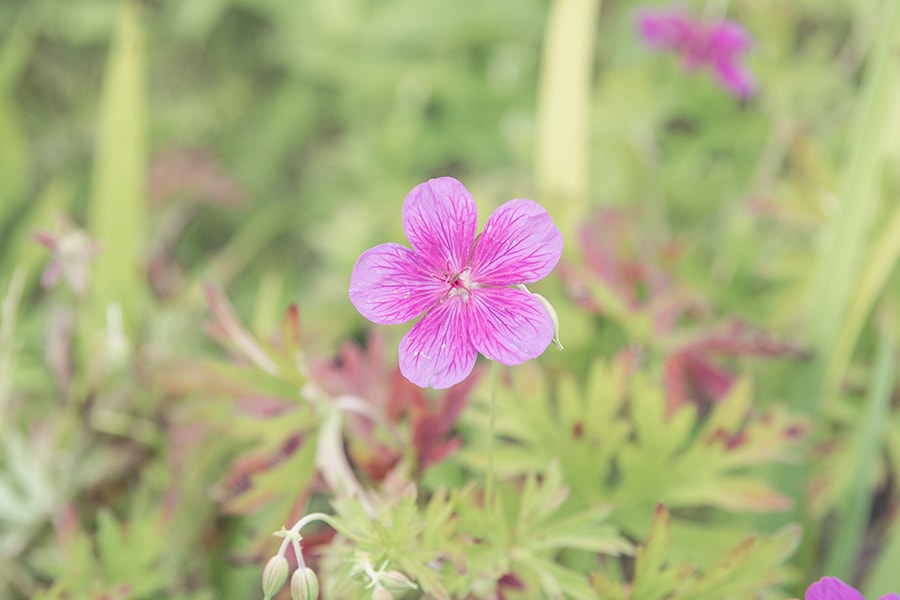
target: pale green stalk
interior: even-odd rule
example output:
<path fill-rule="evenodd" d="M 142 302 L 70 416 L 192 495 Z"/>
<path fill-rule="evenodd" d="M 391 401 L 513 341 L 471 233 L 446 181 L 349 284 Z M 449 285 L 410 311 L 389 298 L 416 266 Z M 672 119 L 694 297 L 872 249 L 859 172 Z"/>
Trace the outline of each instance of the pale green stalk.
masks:
<path fill-rule="evenodd" d="M 302 541 L 302 536 L 299 531 L 306 525 L 314 521 L 320 521 L 325 523 L 337 530 L 336 522 L 330 515 L 323 513 L 310 513 L 300 519 L 289 529 L 283 528 L 273 534 L 277 537 L 281 537 L 283 541 L 276 556 L 284 556 L 289 544 L 293 547 L 299 568 L 305 568 L 300 542 Z"/>
<path fill-rule="evenodd" d="M 894 519 L 885 537 L 885 543 L 875 561 L 873 567 L 867 577 L 863 590 L 866 598 L 878 598 L 891 592 L 897 592 L 897 565 L 900 565 L 900 520 Z"/>
<path fill-rule="evenodd" d="M 879 336 L 880 340 L 870 391 L 862 421 L 854 436 L 851 450 L 853 454 L 852 477 L 849 482 L 845 502 L 840 511 L 835 536 L 828 546 L 824 573 L 847 580 L 853 577 L 856 561 L 861 551 L 872 501 L 871 489 L 874 475 L 881 451 L 890 410 L 891 393 L 896 379 L 896 367 L 897 353 L 893 342 L 895 325 L 889 314 L 885 313 Z"/>
<path fill-rule="evenodd" d="M 855 292 L 841 326 L 836 343 L 825 372 L 825 379 L 823 387 L 825 400 L 832 399 L 837 392 L 849 367 L 853 353 L 865 324 L 877 300 L 884 288 L 900 257 L 900 204 L 894 209 L 878 239 L 874 242 L 865 262 L 865 267 L 855 288 Z"/>
<path fill-rule="evenodd" d="M 601 0 L 558 0 L 551 3 L 545 34 L 539 82 L 536 125 L 535 168 L 538 190 L 544 203 L 558 210 L 566 208 L 567 212 L 558 216 L 565 236 L 571 233 L 578 208 L 586 201 L 589 188 L 590 101 L 591 96 L 597 22 Z"/>
<path fill-rule="evenodd" d="M 489 513 L 493 511 L 494 505 L 494 483 L 495 478 L 494 465 L 495 424 L 496 401 L 499 372 L 499 365 L 496 361 L 492 361 L 491 370 L 491 378 L 489 404 L 488 442 L 487 455 L 487 464 L 485 478 L 485 498 L 484 503 L 486 509 Z"/>
<path fill-rule="evenodd" d="M 126 336 L 135 334 L 146 293 L 143 271 L 146 224 L 145 103 L 145 66 L 140 4 L 133 0 L 124 0 L 120 5 L 116 30 L 105 71 L 100 107 L 96 155 L 92 176 L 92 190 L 87 212 L 87 223 L 90 234 L 101 244 L 101 251 L 93 265 L 90 304 L 93 308 L 85 335 L 91 340 L 104 326 L 109 305 L 121 306 Z M 85 348 L 88 353 L 95 349 Z"/>

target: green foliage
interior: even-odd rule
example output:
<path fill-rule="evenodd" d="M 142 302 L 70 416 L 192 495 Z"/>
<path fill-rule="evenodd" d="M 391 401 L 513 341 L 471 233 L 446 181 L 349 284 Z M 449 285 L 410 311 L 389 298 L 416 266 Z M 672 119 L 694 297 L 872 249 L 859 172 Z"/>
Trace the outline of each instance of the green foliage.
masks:
<path fill-rule="evenodd" d="M 646 543 L 638 549 L 635 560 L 633 585 L 616 584 L 604 575 L 595 575 L 593 582 L 598 597 L 610 600 L 721 600 L 770 597 L 769 592 L 785 578 L 783 563 L 795 550 L 800 538 L 800 529 L 794 526 L 764 538 L 753 536 L 746 539 L 725 554 L 707 570 L 699 571 L 690 564 L 671 565 L 670 549 L 674 540 L 669 527 L 670 514 L 664 505 L 659 505 Z"/>
<path fill-rule="evenodd" d="M 456 528 L 451 504 L 445 493 L 435 494 L 421 512 L 417 506 L 415 490 L 410 489 L 397 500 L 380 507 L 376 517 L 366 510 L 364 504 L 352 498 L 346 498 L 333 504 L 337 517 L 336 528 L 353 546 L 336 545 L 335 552 L 329 558 L 342 566 L 340 575 L 328 579 L 327 587 L 329 595 L 347 596 L 355 586 L 359 597 L 365 597 L 359 577 L 354 583 L 351 577 L 360 572 L 353 566 L 361 560 L 373 564 L 386 564 L 405 573 L 426 593 L 435 598 L 446 599 L 451 598 L 439 570 L 428 564 L 457 557 L 461 543 L 456 537 Z"/>
<path fill-rule="evenodd" d="M 558 558 L 565 549 L 574 549 L 613 556 L 630 553 L 632 547 L 607 520 L 609 508 L 600 506 L 574 511 L 566 501 L 570 494 L 557 465 L 552 464 L 539 475 L 528 475 L 521 487 L 505 487 L 497 506 L 487 511 L 478 503 L 475 487 L 470 485 L 451 494 L 439 489 L 422 508 L 417 507 L 414 490 L 408 489 L 399 499 L 378 507 L 375 518 L 359 501 L 347 498 L 334 503 L 336 518 L 333 525 L 351 546 L 338 545 L 328 556 L 337 564 L 386 564 L 410 577 L 431 598 L 456 598 L 472 592 L 479 597 L 492 597 L 495 581 L 504 575 L 513 575 L 525 581 L 528 589 L 540 588 L 547 597 L 593 598 L 586 575 L 559 563 Z M 344 583 L 330 590 L 336 596 L 347 596 L 349 581 L 342 576 L 333 579 Z M 345 565 L 347 579 L 360 571 Z"/>
<path fill-rule="evenodd" d="M 246 598 L 259 596 L 263 564 L 276 552 L 271 533 L 313 511 L 328 513 L 303 532 L 302 549 L 327 598 L 496 598 L 687 600 L 797 597 L 822 574 L 857 576 L 871 598 L 898 590 L 900 445 L 896 366 L 900 210 L 896 209 L 899 124 L 896 41 L 900 10 L 891 0 L 707 3 L 703 14 L 739 20 L 755 40 L 747 59 L 760 91 L 744 103 L 722 93 L 710 71 L 686 71 L 679 57 L 647 50 L 634 30 L 638 2 L 482 0 L 197 0 L 0 2 L 0 597 L 13 600 Z M 566 258 L 555 277 L 534 287 L 554 303 L 566 349 L 500 373 L 495 431 L 489 427 L 490 386 L 479 374 L 446 392 L 416 390 L 398 374 L 395 348 L 404 328 L 369 327 L 346 299 L 347 279 L 359 252 L 379 242 L 403 240 L 397 211 L 411 186 L 438 174 L 459 176 L 485 207 L 515 196 L 545 203 L 566 236 Z"/>
<path fill-rule="evenodd" d="M 538 372 L 522 367 L 513 387 L 501 389 L 498 402 L 497 432 L 507 443 L 498 450 L 498 471 L 507 475 L 540 468 L 538 463 L 547 452 L 558 459 L 565 481 L 572 486 L 572 498 L 581 506 L 611 505 L 611 520 L 635 537 L 645 536 L 654 507 L 662 501 L 688 518 L 683 524 L 706 540 L 689 554 L 693 560 L 713 558 L 734 542 L 732 532 L 722 536 L 696 524 L 696 518 L 713 508 L 730 513 L 764 513 L 788 507 L 788 500 L 774 489 L 759 467 L 788 459 L 803 424 L 781 407 L 772 407 L 763 413 L 753 410 L 750 385 L 738 385 L 700 421 L 694 406 L 681 407 L 669 415 L 660 389 L 641 375 L 629 376 L 623 363 L 594 362 L 584 387 L 567 378 L 562 380 L 553 394 Z M 476 464 L 474 455 L 483 451 L 475 446 L 468 460 Z"/>
<path fill-rule="evenodd" d="M 45 600 L 68 597 L 101 597 L 104 593 L 113 598 L 157 598 L 168 586 L 173 574 L 185 573 L 187 564 L 174 558 L 167 538 L 158 534 L 166 516 L 157 511 L 135 514 L 126 522 L 120 522 L 107 510 L 97 513 L 96 534 L 79 531 L 65 532 L 59 541 L 58 553 L 53 568 L 57 577 L 54 586 L 36 597 Z M 214 597 L 211 593 L 199 591 L 189 597 L 201 600 Z"/>

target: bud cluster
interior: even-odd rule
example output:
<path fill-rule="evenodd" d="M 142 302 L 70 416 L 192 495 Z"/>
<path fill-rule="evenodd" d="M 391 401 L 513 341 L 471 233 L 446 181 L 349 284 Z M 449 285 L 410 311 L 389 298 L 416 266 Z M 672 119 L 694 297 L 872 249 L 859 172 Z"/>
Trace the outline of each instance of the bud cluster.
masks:
<path fill-rule="evenodd" d="M 317 600 L 319 593 L 319 583 L 315 572 L 305 565 L 300 544 L 301 540 L 300 529 L 305 525 L 314 520 L 330 521 L 329 516 L 319 513 L 313 513 L 300 519 L 290 530 L 284 528 L 273 534 L 283 539 L 282 543 L 276 555 L 269 559 L 264 569 L 262 577 L 263 600 L 270 600 L 281 590 L 288 578 L 290 566 L 284 555 L 289 545 L 293 547 L 298 564 L 290 579 L 290 591 L 292 600 Z"/>
<path fill-rule="evenodd" d="M 313 513 L 302 517 L 290 530 L 283 528 L 273 535 L 282 538 L 282 543 L 276 555 L 269 559 L 264 569 L 262 577 L 263 600 L 271 600 L 283 587 L 290 573 L 290 565 L 285 555 L 288 546 L 292 546 L 298 563 L 297 567 L 291 575 L 289 588 L 292 600 L 317 600 L 319 593 L 319 584 L 316 573 L 305 565 L 300 544 L 303 538 L 300 534 L 301 528 L 313 520 L 320 520 L 336 528 L 336 522 L 327 515 L 320 513 Z M 372 589 L 372 600 L 393 600 L 395 593 L 401 595 L 408 591 L 418 589 L 418 585 L 398 570 L 387 570 L 388 560 L 376 571 L 367 555 L 361 553 L 356 556 L 353 575 L 363 574 L 370 582 L 365 586 Z"/>
<path fill-rule="evenodd" d="M 270 600 L 285 584 L 289 571 L 289 564 L 286 558 L 279 554 L 269 560 L 264 570 L 262 580 L 262 587 L 264 595 L 264 600 Z M 319 585 L 317 577 L 313 570 L 301 564 L 291 575 L 290 590 L 292 600 L 317 600 L 319 593 Z M 302 557 L 298 560 L 302 563 Z"/>

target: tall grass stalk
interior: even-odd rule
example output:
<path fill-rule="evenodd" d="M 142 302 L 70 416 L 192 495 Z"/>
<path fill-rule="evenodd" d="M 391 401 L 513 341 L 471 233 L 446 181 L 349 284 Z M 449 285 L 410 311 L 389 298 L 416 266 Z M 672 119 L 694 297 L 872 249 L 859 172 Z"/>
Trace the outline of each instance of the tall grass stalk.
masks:
<path fill-rule="evenodd" d="M 797 406 L 811 413 L 820 404 L 825 365 L 829 364 L 832 353 L 842 351 L 835 347 L 853 291 L 858 287 L 863 258 L 879 206 L 879 187 L 883 171 L 888 129 L 884 125 L 890 110 L 898 110 L 898 99 L 892 97 L 892 61 L 898 60 L 891 53 L 900 32 L 900 2 L 885 2 L 880 27 L 870 56 L 848 156 L 848 166 L 842 177 L 839 192 L 839 206 L 828 225 L 826 241 L 819 259 L 810 302 L 807 326 L 808 338 L 817 354 L 812 367 L 812 386 L 798 391 Z M 856 339 L 841 339 L 842 344 L 855 345 Z"/>
<path fill-rule="evenodd" d="M 826 400 L 834 397 L 849 367 L 852 356 L 865 324 L 900 258 L 900 205 L 896 205 L 886 221 L 882 231 L 869 250 L 858 282 L 855 286 L 855 292 L 842 322 L 835 346 L 830 356 L 830 360 L 826 368 L 823 393 Z"/>
<path fill-rule="evenodd" d="M 488 442 L 487 453 L 487 464 L 485 478 L 485 494 L 484 505 L 488 514 L 492 514 L 494 509 L 494 498 L 495 476 L 494 467 L 495 427 L 496 399 L 499 374 L 499 364 L 495 361 L 491 361 L 491 374 L 489 408 Z"/>
<path fill-rule="evenodd" d="M 825 564 L 825 573 L 847 580 L 852 579 L 856 562 L 861 550 L 872 503 L 871 489 L 890 414 L 890 398 L 896 379 L 896 369 L 897 353 L 894 345 L 895 325 L 892 315 L 885 312 L 881 320 L 880 339 L 871 386 L 863 417 L 853 439 L 851 450 L 853 457 L 851 470 L 853 474 L 848 484 L 845 503 L 842 507 L 833 541 L 829 544 Z"/>
<path fill-rule="evenodd" d="M 564 237 L 572 235 L 578 207 L 585 202 L 589 189 L 588 167 L 590 122 L 589 115 L 598 14 L 601 6 L 601 0 L 559 0 L 551 4 L 546 28 L 538 88 L 535 159 L 535 169 L 538 189 L 543 203 L 555 207 Z"/>
<path fill-rule="evenodd" d="M 90 337 L 105 325 L 108 306 L 115 305 L 121 307 L 126 333 L 134 334 L 145 295 L 145 287 L 142 269 L 146 224 L 145 175 L 145 67 L 140 5 L 133 0 L 123 0 L 120 5 L 116 32 L 107 63 L 102 91 L 96 154 L 92 176 L 92 188 L 88 211 L 88 228 L 92 236 L 101 243 L 101 252 L 94 263 L 90 302 L 93 308 L 86 332 Z"/>

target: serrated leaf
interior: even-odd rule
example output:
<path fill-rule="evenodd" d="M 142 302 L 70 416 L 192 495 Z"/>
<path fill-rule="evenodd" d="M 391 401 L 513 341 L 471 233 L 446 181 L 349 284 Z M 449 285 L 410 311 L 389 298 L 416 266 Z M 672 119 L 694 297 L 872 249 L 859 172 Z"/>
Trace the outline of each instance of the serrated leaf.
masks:
<path fill-rule="evenodd" d="M 410 488 L 398 501 L 380 506 L 377 516 L 372 517 L 359 500 L 349 497 L 339 498 L 332 502 L 337 517 L 336 525 L 340 534 L 355 545 L 356 558 L 360 554 L 370 557 L 372 564 L 381 564 L 385 562 L 393 569 L 397 569 L 409 577 L 427 593 L 441 600 L 449 600 L 450 596 L 442 582 L 441 574 L 433 568 L 430 564 L 443 558 L 443 551 L 453 544 L 449 539 L 441 539 L 440 530 L 450 536 L 453 527 L 448 528 L 453 513 L 447 510 L 446 497 L 438 495 L 423 511 L 419 510 L 414 489 Z"/>
<path fill-rule="evenodd" d="M 670 565 L 672 537 L 667 509 L 661 505 L 657 509 L 647 542 L 636 551 L 634 580 L 630 587 L 615 583 L 603 574 L 597 574 L 592 579 L 597 598 L 623 600 L 745 600 L 780 583 L 784 578 L 782 565 L 796 549 L 800 539 L 800 527 L 791 526 L 771 536 L 751 536 L 745 539 L 705 572 L 699 572 L 690 564 Z"/>
<path fill-rule="evenodd" d="M 750 537 L 727 554 L 692 585 L 685 586 L 672 600 L 737 600 L 744 599 L 763 589 L 777 585 L 785 578 L 781 564 L 796 550 L 802 533 L 798 526 L 790 526 L 769 537 Z"/>

